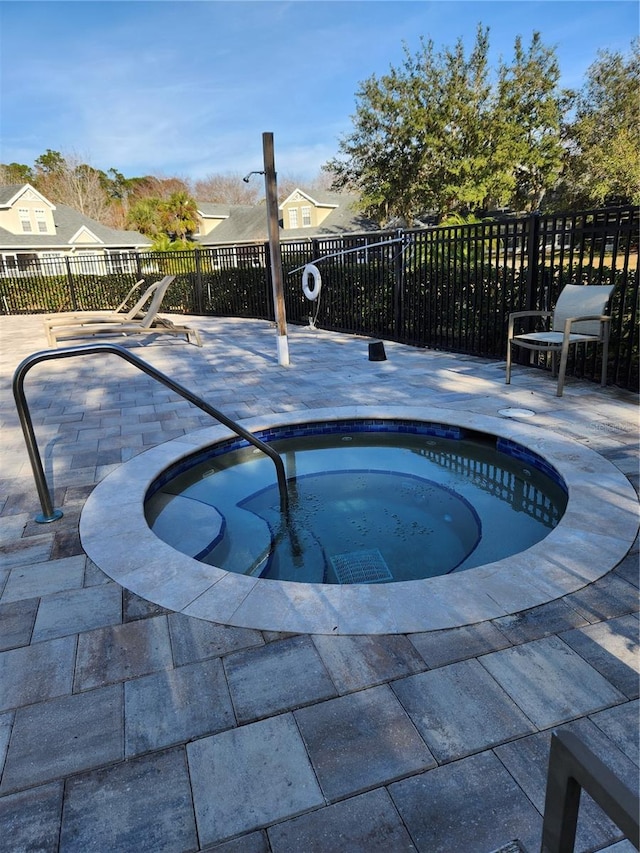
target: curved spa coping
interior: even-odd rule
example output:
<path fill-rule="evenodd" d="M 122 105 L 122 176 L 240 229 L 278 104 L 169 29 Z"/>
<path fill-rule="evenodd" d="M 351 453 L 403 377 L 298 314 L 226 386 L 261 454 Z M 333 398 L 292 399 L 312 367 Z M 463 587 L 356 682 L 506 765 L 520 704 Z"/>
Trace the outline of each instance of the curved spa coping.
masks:
<path fill-rule="evenodd" d="M 557 527 L 531 548 L 507 558 L 460 572 L 428 579 L 385 584 L 325 585 L 269 580 L 232 573 L 199 562 L 173 549 L 150 530 L 144 515 L 144 500 L 149 487 L 168 466 L 234 434 L 221 425 L 200 429 L 143 452 L 108 475 L 90 494 L 80 519 L 80 536 L 86 554 L 113 580 L 143 598 L 174 611 L 220 624 L 274 631 L 319 634 L 390 634 L 420 632 L 463 626 L 519 612 L 572 593 L 606 574 L 626 555 L 638 531 L 638 500 L 632 485 L 618 469 L 599 454 L 577 442 L 526 423 L 452 410 L 403 406 L 352 406 L 276 414 L 242 421 L 243 426 L 253 432 L 269 427 L 357 418 L 408 419 L 455 425 L 517 441 L 546 459 L 565 480 L 569 495 L 566 511 Z"/>

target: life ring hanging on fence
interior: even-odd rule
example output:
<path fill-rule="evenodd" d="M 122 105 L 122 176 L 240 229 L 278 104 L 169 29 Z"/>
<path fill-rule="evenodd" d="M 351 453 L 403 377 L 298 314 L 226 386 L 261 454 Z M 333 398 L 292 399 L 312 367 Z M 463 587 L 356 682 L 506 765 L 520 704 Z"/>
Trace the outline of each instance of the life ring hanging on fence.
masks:
<path fill-rule="evenodd" d="M 314 264 L 308 264 L 303 268 L 302 279 L 302 286 L 303 292 L 307 299 L 314 301 L 319 297 L 321 289 L 322 283 L 320 271 L 318 269 Z M 313 280 L 313 285 L 310 289 L 308 282 L 310 276 Z"/>

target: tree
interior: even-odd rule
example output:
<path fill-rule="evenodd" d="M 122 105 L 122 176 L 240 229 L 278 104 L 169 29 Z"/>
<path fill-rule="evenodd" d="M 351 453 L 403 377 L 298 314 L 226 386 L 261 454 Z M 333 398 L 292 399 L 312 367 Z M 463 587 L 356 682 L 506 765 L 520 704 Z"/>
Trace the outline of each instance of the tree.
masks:
<path fill-rule="evenodd" d="M 196 202 L 189 194 L 183 191 L 175 191 L 160 205 L 161 220 L 164 232 L 173 240 L 188 240 L 198 227 L 198 214 Z"/>
<path fill-rule="evenodd" d="M 363 82 L 356 96 L 356 112 L 353 118 L 353 131 L 339 141 L 340 156 L 325 164 L 325 170 L 334 176 L 333 187 L 337 189 L 350 189 L 360 193 L 362 211 L 383 223 L 395 217 L 410 220 L 421 208 L 436 205 L 436 199 L 430 195 L 434 186 L 429 170 L 438 171 L 433 143 L 434 118 L 437 112 L 438 77 L 432 43 L 422 41 L 420 53 L 412 57 L 405 46 L 405 58 L 401 71 L 394 69 L 379 79 L 374 75 Z M 422 155 L 430 147 L 431 160 Z"/>
<path fill-rule="evenodd" d="M 151 176 L 127 178 L 113 167 L 106 172 L 94 168 L 74 154 L 64 155 L 52 149 L 48 149 L 34 161 L 33 167 L 15 163 L 0 166 L 0 183 L 8 185 L 15 183 L 32 183 L 35 188 L 53 202 L 67 205 L 89 217 L 111 227 L 119 228 L 132 227 L 154 238 L 165 234 L 169 241 L 189 241 L 190 235 L 197 229 L 198 219 L 196 206 L 189 192 L 188 181 L 178 177 L 161 177 Z"/>
<path fill-rule="evenodd" d="M 511 65 L 500 65 L 496 104 L 493 110 L 492 126 L 496 129 L 493 158 L 497 173 L 501 176 L 502 193 L 498 185 L 494 191 L 495 205 L 507 205 L 521 211 L 531 211 L 539 208 L 546 192 L 555 185 L 562 171 L 564 156 L 561 137 L 562 106 L 565 95 L 558 87 L 560 72 L 553 50 L 543 47 L 539 32 L 534 32 L 528 50 L 524 52 L 520 36 L 515 39 L 514 57 Z"/>
<path fill-rule="evenodd" d="M 60 152 L 48 150 L 35 161 L 34 186 L 52 202 L 67 205 L 95 220 L 104 221 L 108 212 L 110 201 L 106 188 L 108 178 L 104 173 L 86 164 L 75 154 L 63 156 Z"/>
<path fill-rule="evenodd" d="M 442 161 L 445 168 L 445 200 L 444 211 L 473 211 L 486 207 L 496 181 L 496 174 L 491 143 L 492 133 L 491 87 L 488 82 L 488 30 L 479 27 L 474 48 L 468 60 L 465 59 L 462 41 L 458 41 L 454 51 L 445 51 L 446 66 L 441 113 L 445 131 Z"/>
<path fill-rule="evenodd" d="M 127 219 L 127 225 L 148 236 L 160 246 L 167 246 L 167 240 L 171 243 L 177 241 L 188 241 L 198 226 L 197 204 L 188 193 L 181 191 L 176 191 L 166 199 L 148 196 L 140 199 L 131 206 Z"/>
<path fill-rule="evenodd" d="M 362 84 L 357 94 L 353 131 L 339 141 L 340 155 L 324 166 L 334 177 L 334 188 L 351 188 L 359 192 L 364 212 L 384 223 L 395 217 L 409 222 L 433 210 L 443 215 L 454 211 L 467 212 L 481 211 L 496 204 L 534 206 L 557 177 L 558 162 L 561 157 L 558 75 L 552 50 L 544 48 L 536 32 L 526 53 L 516 39 L 514 64 L 500 67 L 497 86 L 491 86 L 488 62 L 489 43 L 488 30 L 479 25 L 473 49 L 467 58 L 461 38 L 453 48 L 436 53 L 432 42 L 422 40 L 418 52 L 412 56 L 406 48 L 402 66 L 379 78 L 374 75 Z M 502 112 L 507 106 L 512 111 L 508 116 Z"/>
<path fill-rule="evenodd" d="M 257 181 L 244 182 L 240 173 L 229 173 L 225 174 L 211 174 L 195 183 L 194 192 L 197 201 L 222 204 L 252 205 L 257 203 L 263 192 L 264 187 Z"/>
<path fill-rule="evenodd" d="M 61 153 L 47 148 L 46 152 L 35 160 L 35 168 L 37 176 L 49 176 L 63 172 L 67 166 L 66 161 Z"/>
<path fill-rule="evenodd" d="M 27 165 L 14 162 L 9 164 L 0 164 L 0 185 L 16 185 L 28 183 L 33 184 L 34 180 L 34 176 L 32 168 Z"/>
<path fill-rule="evenodd" d="M 576 96 L 575 120 L 567 126 L 568 148 L 567 166 L 562 188 L 562 199 L 567 206 L 589 207 L 610 203 L 640 204 L 640 41 L 636 38 L 627 57 L 618 52 L 600 51 L 596 60 L 588 69 L 586 82 Z"/>
<path fill-rule="evenodd" d="M 153 240 L 160 236 L 163 232 L 162 224 L 160 214 L 161 199 L 148 196 L 140 199 L 131 206 L 128 212 L 126 222 L 127 227 L 131 228 L 149 237 Z"/>
<path fill-rule="evenodd" d="M 167 234 L 161 234 L 155 238 L 151 247 L 151 251 L 156 252 L 189 251 L 187 250 L 195 251 L 200 245 L 186 239 L 178 239 L 172 240 Z"/>
<path fill-rule="evenodd" d="M 200 202 L 241 205 L 256 205 L 264 195 L 264 181 L 257 175 L 246 183 L 239 173 L 227 173 L 223 174 L 212 174 L 194 183 L 194 197 Z M 330 182 L 326 173 L 322 173 L 310 181 L 295 175 L 278 175 L 278 191 L 279 201 L 283 200 L 297 188 L 305 188 L 311 191 L 328 189 Z"/>
<path fill-rule="evenodd" d="M 307 190 L 312 195 L 317 192 L 322 193 L 330 189 L 331 184 L 331 180 L 326 172 L 322 171 L 312 179 L 309 179 L 292 173 L 278 174 L 277 179 L 277 183 L 278 197 L 280 202 L 284 201 L 289 195 L 297 189 Z"/>
<path fill-rule="evenodd" d="M 134 183 L 134 190 L 133 194 L 138 198 L 149 196 L 167 200 L 173 193 L 183 192 L 189 194 L 190 190 L 189 184 L 187 180 L 176 176 L 168 177 L 144 176 L 144 177 L 131 179 Z"/>
<path fill-rule="evenodd" d="M 30 183 L 52 202 L 65 204 L 96 220 L 113 227 L 123 228 L 128 195 L 136 179 L 127 179 L 115 169 L 110 169 L 106 173 L 87 164 L 76 155 L 65 155 L 51 149 L 47 150 L 35 160 L 33 167 L 15 163 L 0 166 L 0 183 L 8 185 Z"/>

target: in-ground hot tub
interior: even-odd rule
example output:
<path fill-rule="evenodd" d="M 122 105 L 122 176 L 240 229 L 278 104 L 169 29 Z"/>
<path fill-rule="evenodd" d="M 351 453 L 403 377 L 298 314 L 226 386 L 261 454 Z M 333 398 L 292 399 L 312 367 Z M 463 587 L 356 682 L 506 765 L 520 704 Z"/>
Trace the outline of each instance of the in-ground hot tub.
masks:
<path fill-rule="evenodd" d="M 468 567 L 468 557 L 477 551 L 473 535 L 474 507 L 467 510 L 466 496 L 451 497 L 449 508 L 471 519 L 471 534 L 467 534 L 464 557 L 448 573 L 415 580 L 376 577 L 354 570 L 353 549 L 346 551 L 347 560 L 323 560 L 333 574 L 328 583 L 269 578 L 266 564 L 249 574 L 238 574 L 180 552 L 152 532 L 145 516 L 145 500 L 151 494 L 150 517 L 157 517 L 158 484 L 164 485 L 172 473 L 182 477 L 191 466 L 194 454 L 213 454 L 230 439 L 230 431 L 220 426 L 201 430 L 143 453 L 119 468 L 98 485 L 85 505 L 80 526 L 83 546 L 95 563 L 117 582 L 145 598 L 176 611 L 221 623 L 269 630 L 316 633 L 399 633 L 440 629 L 472 623 L 527 609 L 574 591 L 609 571 L 628 552 L 637 531 L 637 498 L 626 478 L 601 456 L 576 443 L 519 422 L 446 410 L 426 410 L 410 407 L 349 407 L 338 410 L 317 410 L 253 419 L 242 424 L 252 432 L 294 430 L 303 425 L 334 424 L 339 433 L 356 422 L 403 423 L 431 429 L 435 426 L 463 435 L 480 433 L 493 436 L 502 447 L 515 448 L 510 457 L 527 470 L 547 468 L 555 485 L 568 496 L 564 513 L 558 508 L 547 535 L 522 550 L 495 559 Z M 373 563 L 381 573 L 389 566 L 378 545 L 363 549 L 374 554 Z M 202 503 L 210 528 L 215 507 Z M 217 538 L 204 533 L 202 552 Z M 270 489 L 261 482 L 248 499 Z M 452 496 L 446 483 L 440 495 Z M 246 516 L 248 537 L 253 523 Z"/>
<path fill-rule="evenodd" d="M 538 454 L 513 441 L 446 424 L 408 419 L 339 419 L 274 427 L 255 434 L 279 453 L 286 469 L 289 507 L 283 513 L 272 460 L 242 438 L 221 443 L 178 462 L 152 484 L 145 503 L 145 513 L 152 530 L 172 547 L 205 563 L 256 577 L 303 583 L 393 583 L 427 578 L 467 569 L 515 554 L 542 540 L 559 522 L 567 504 L 567 488 L 558 473 Z"/>

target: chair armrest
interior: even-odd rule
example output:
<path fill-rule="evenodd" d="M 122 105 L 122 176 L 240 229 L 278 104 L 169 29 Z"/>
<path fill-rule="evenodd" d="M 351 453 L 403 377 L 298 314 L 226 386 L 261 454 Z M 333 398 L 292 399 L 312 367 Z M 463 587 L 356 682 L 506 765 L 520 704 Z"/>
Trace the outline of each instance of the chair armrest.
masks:
<path fill-rule="evenodd" d="M 513 312 L 509 314 L 509 318 L 518 318 L 526 316 L 544 316 L 549 317 L 553 313 L 550 311 L 543 311 L 534 310 L 530 311 L 525 311 Z"/>
<path fill-rule="evenodd" d="M 599 321 L 604 323 L 611 322 L 612 317 L 608 315 L 582 315 L 584 316 L 570 317 L 565 319 L 564 331 L 563 334 L 567 335 L 571 333 L 571 327 L 573 323 L 584 321 Z"/>
<path fill-rule="evenodd" d="M 522 311 L 510 313 L 508 320 L 508 340 L 513 339 L 514 320 L 525 317 L 551 318 L 553 312 L 549 311 L 543 311 L 534 310 L 530 311 Z"/>

